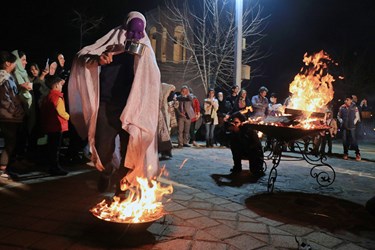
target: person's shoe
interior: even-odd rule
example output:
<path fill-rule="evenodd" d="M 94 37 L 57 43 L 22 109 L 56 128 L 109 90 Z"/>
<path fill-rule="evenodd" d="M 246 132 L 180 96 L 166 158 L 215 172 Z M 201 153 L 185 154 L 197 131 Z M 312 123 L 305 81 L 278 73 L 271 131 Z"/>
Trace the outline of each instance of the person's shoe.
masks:
<path fill-rule="evenodd" d="M 198 147 L 199 147 L 199 144 L 195 141 L 192 142 L 193 146 Z"/>
<path fill-rule="evenodd" d="M 183 145 L 178 145 L 177 147 L 178 149 L 182 149 L 183 147 Z"/>
<path fill-rule="evenodd" d="M 108 176 L 106 176 L 102 174 L 103 175 L 100 175 L 97 185 L 98 191 L 102 193 L 106 192 L 108 190 L 110 183 L 110 177 Z"/>
<path fill-rule="evenodd" d="M 356 154 L 356 161 L 361 161 L 361 155 L 360 154 Z"/>
<path fill-rule="evenodd" d="M 232 167 L 234 168 L 230 169 L 230 172 L 233 174 L 237 174 L 242 172 L 242 169 L 240 168 L 236 168 Z"/>
<path fill-rule="evenodd" d="M 256 172 L 251 172 L 251 175 L 254 177 L 258 177 L 256 178 L 260 177 L 265 176 L 265 175 L 264 171 L 254 171 Z"/>
<path fill-rule="evenodd" d="M 346 154 L 344 154 L 343 158 L 344 160 L 348 160 L 348 155 Z"/>
<path fill-rule="evenodd" d="M 68 174 L 69 173 L 65 170 L 59 167 L 57 168 L 50 169 L 49 173 L 53 176 L 64 176 Z"/>
<path fill-rule="evenodd" d="M 183 144 L 183 147 L 192 147 L 188 144 Z"/>

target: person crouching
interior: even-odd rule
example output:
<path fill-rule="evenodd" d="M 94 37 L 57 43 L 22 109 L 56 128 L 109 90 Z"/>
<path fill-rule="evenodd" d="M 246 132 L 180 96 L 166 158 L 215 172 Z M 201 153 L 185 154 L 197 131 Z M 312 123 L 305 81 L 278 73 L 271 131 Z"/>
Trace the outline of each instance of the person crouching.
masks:
<path fill-rule="evenodd" d="M 234 165 L 231 171 L 234 174 L 242 172 L 242 165 L 241 160 L 244 159 L 249 160 L 250 171 L 253 176 L 260 176 L 264 175 L 263 168 L 263 152 L 261 143 L 257 134 L 248 124 L 243 122 L 246 121 L 246 117 L 239 112 L 237 112 L 232 114 L 228 120 L 225 125 L 228 132 L 230 132 L 230 146 L 234 163 Z"/>

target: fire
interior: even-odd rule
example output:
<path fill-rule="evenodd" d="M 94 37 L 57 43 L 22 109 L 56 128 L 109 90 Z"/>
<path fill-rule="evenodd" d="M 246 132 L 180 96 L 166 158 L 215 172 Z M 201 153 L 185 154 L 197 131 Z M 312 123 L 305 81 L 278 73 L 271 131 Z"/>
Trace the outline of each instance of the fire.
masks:
<path fill-rule="evenodd" d="M 126 198 L 122 200 L 123 199 L 114 195 L 113 200 L 110 204 L 105 200 L 104 200 L 93 207 L 90 211 L 93 215 L 103 220 L 121 223 L 142 223 L 156 220 L 165 215 L 162 202 L 161 202 L 164 195 L 172 194 L 173 190 L 172 185 L 163 185 L 156 180 L 149 180 L 146 178 L 137 177 L 137 186 L 132 186 L 122 183 L 122 190 L 124 190 L 126 194 Z"/>
<path fill-rule="evenodd" d="M 305 53 L 303 61 L 306 67 L 303 67 L 300 72 L 296 75 L 293 81 L 289 86 L 289 90 L 292 94 L 291 101 L 288 107 L 289 108 L 307 111 L 307 113 L 312 112 L 324 112 L 327 104 L 333 99 L 334 93 L 332 83 L 336 80 L 328 72 L 328 63 L 331 62 L 331 57 L 323 51 L 310 56 Z"/>

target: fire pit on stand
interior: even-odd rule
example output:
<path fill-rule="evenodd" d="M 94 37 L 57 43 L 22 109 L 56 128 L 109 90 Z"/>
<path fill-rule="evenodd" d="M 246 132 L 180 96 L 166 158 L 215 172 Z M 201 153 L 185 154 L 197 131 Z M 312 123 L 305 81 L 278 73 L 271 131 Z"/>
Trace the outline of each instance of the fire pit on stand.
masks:
<path fill-rule="evenodd" d="M 268 181 L 267 190 L 269 192 L 273 192 L 274 186 L 277 176 L 277 168 L 281 161 L 283 150 L 289 142 L 293 142 L 295 146 L 294 152 L 302 154 L 300 160 L 304 160 L 308 163 L 313 166 L 310 171 L 311 177 L 315 178 L 319 185 L 325 187 L 329 186 L 335 181 L 335 172 L 332 166 L 325 162 L 328 159 L 322 154 L 309 154 L 305 147 L 305 142 L 300 140 L 302 139 L 313 136 L 327 129 L 328 127 L 324 125 L 315 125 L 308 127 L 303 127 L 298 121 L 303 112 L 301 111 L 290 109 L 285 109 L 288 115 L 279 117 L 270 118 L 267 123 L 267 119 L 262 123 L 255 123 L 249 120 L 249 125 L 255 130 L 260 131 L 272 138 L 272 145 L 270 154 L 266 157 L 272 160 L 273 167 L 270 170 Z M 317 120 L 319 124 L 319 120 L 322 116 L 321 112 L 312 114 Z"/>

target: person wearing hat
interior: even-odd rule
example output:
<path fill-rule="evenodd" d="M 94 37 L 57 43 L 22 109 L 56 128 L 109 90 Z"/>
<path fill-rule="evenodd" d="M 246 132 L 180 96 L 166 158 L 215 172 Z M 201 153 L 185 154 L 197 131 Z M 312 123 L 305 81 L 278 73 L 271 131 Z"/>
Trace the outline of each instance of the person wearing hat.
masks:
<path fill-rule="evenodd" d="M 352 146 L 355 151 L 357 161 L 360 161 L 361 159 L 360 151 L 358 145 L 355 132 L 357 123 L 360 119 L 359 112 L 357 106 L 353 103 L 352 96 L 348 95 L 344 100 L 344 104 L 340 106 L 338 113 L 337 118 L 340 123 L 341 128 L 342 132 L 343 147 L 344 153 L 343 157 L 346 161 L 348 158 L 348 154 L 349 146 Z"/>
<path fill-rule="evenodd" d="M 45 83 L 50 89 L 49 94 L 42 100 L 41 107 L 41 113 L 43 129 L 48 137 L 47 143 L 49 170 L 50 174 L 55 176 L 60 175 L 65 175 L 69 173 L 60 166 L 59 157 L 63 132 L 68 131 L 68 121 L 70 117 L 65 108 L 65 103 L 62 91 L 63 86 L 65 82 L 64 80 L 57 76 L 52 76 L 47 78 Z"/>
<path fill-rule="evenodd" d="M 251 100 L 251 103 L 254 111 L 252 115 L 255 119 L 256 118 L 264 119 L 267 113 L 268 105 L 269 104 L 268 100 L 266 96 L 268 92 L 268 90 L 266 87 L 262 86 L 259 90 L 259 94 L 258 95 L 254 95 Z"/>

